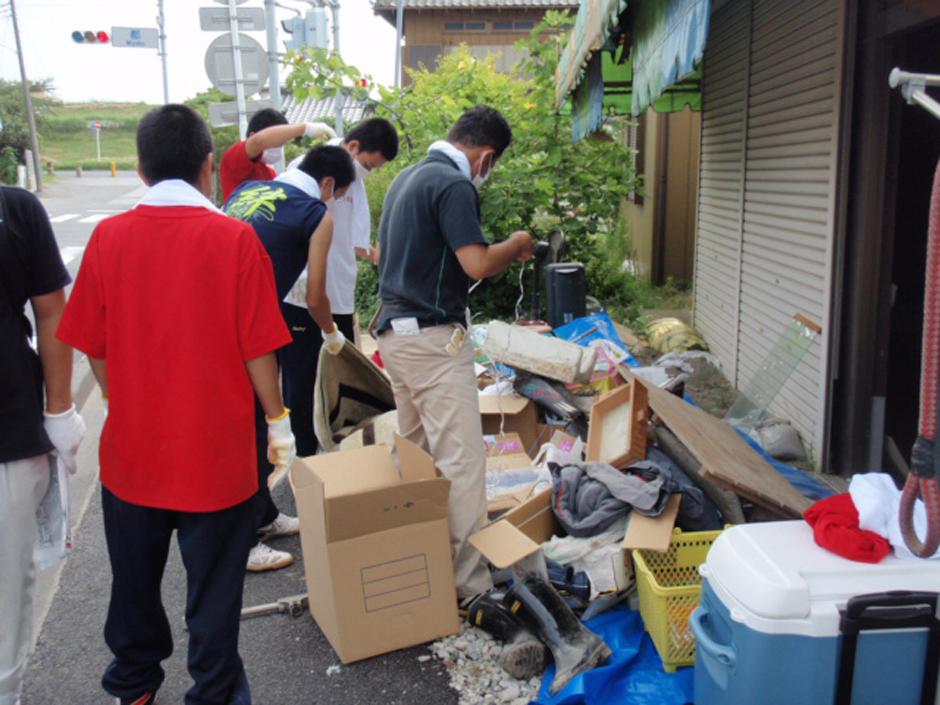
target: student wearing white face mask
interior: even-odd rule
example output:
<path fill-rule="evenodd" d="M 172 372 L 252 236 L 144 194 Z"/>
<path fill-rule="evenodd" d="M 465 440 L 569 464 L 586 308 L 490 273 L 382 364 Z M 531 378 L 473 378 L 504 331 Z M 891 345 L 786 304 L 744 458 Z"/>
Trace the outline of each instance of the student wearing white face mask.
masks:
<path fill-rule="evenodd" d="M 449 525 L 458 597 L 463 601 L 492 588 L 492 580 L 482 556 L 468 543 L 469 536 L 486 523 L 485 459 L 471 343 L 467 341 L 466 318 L 469 282 L 498 274 L 515 262 L 530 258 L 534 250 L 530 234 L 519 230 L 500 243 L 490 244 L 481 229 L 479 189 L 512 139 L 511 127 L 502 115 L 490 106 L 477 106 L 466 111 L 451 129 L 446 139 L 432 144 L 425 159 L 399 173 L 389 188 L 384 203 L 378 238 L 382 253 L 379 269 L 379 292 L 383 308 L 378 321 L 378 347 L 392 382 L 400 434 L 432 453 L 437 468 L 450 480 Z"/>
<path fill-rule="evenodd" d="M 223 203 L 227 202 L 232 192 L 246 181 L 270 180 L 276 176 L 273 166 L 283 158 L 284 145 L 294 139 L 304 136 L 310 138 L 327 139 L 336 137 L 335 131 L 323 122 L 309 122 L 290 125 L 282 112 L 267 108 L 254 113 L 248 125 L 246 139 L 235 144 L 225 152 L 220 163 L 220 175 Z"/>
<path fill-rule="evenodd" d="M 383 118 L 371 118 L 355 126 L 345 137 L 331 140 L 330 144 L 344 148 L 351 155 L 357 176 L 342 197 L 335 197 L 327 203 L 334 222 L 333 238 L 329 253 L 326 277 L 326 290 L 336 326 L 350 340 L 354 339 L 355 294 L 357 274 L 357 256 L 378 262 L 378 249 L 371 247 L 371 220 L 364 179 L 373 170 L 379 168 L 396 157 L 398 152 L 398 135 L 393 125 Z M 316 454 L 318 445 L 313 428 L 313 398 L 321 333 L 306 313 L 307 270 L 298 279 L 285 299 L 284 314 L 295 342 L 282 352 L 282 381 L 287 404 L 292 410 L 292 429 L 298 444 L 298 453 L 301 457 Z"/>

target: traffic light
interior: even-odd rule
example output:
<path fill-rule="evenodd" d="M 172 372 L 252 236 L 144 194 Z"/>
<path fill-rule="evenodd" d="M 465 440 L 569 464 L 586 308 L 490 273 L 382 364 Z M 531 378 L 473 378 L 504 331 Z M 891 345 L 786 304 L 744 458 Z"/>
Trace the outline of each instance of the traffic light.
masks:
<path fill-rule="evenodd" d="M 282 29 L 291 36 L 285 42 L 286 49 L 301 49 L 306 46 L 306 26 L 303 18 L 299 17 L 294 17 L 282 21 Z"/>
<path fill-rule="evenodd" d="M 307 11 L 304 20 L 306 45 L 314 48 L 325 49 L 329 47 L 328 28 L 326 11 L 322 8 L 316 8 Z"/>
<path fill-rule="evenodd" d="M 83 31 L 76 30 L 71 33 L 71 36 L 74 41 L 79 44 L 91 44 L 100 43 L 105 44 L 110 41 L 110 36 L 108 32 L 102 30 L 97 32 L 89 30 Z"/>

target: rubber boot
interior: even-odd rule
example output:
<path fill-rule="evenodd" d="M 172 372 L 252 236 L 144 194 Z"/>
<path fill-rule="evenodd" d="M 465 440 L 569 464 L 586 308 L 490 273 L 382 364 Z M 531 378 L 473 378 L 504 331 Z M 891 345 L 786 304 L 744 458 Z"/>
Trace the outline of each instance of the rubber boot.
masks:
<path fill-rule="evenodd" d="M 546 661 L 547 653 L 544 645 L 513 616 L 503 603 L 503 592 L 491 591 L 477 596 L 468 606 L 468 621 L 505 644 L 499 660 L 500 666 L 510 675 L 520 680 L 527 680 L 543 671 Z"/>
<path fill-rule="evenodd" d="M 603 663 L 612 654 L 605 642 L 584 626 L 553 587 L 538 575 L 530 573 L 522 582 L 518 582 L 507 592 L 504 601 L 510 612 L 520 620 L 525 627 L 538 636 L 551 652 L 556 666 L 556 673 L 548 692 L 553 695 L 560 691 L 572 678 Z"/>

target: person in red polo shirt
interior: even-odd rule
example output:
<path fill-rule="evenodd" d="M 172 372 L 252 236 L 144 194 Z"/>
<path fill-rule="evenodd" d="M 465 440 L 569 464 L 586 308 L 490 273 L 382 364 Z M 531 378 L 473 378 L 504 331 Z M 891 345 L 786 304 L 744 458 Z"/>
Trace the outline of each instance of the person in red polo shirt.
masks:
<path fill-rule="evenodd" d="M 232 192 L 245 182 L 252 180 L 270 180 L 277 176 L 273 166 L 283 159 L 285 144 L 299 137 L 323 139 L 336 138 L 336 132 L 323 122 L 308 122 L 291 125 L 283 113 L 267 107 L 254 114 L 247 127 L 247 138 L 231 146 L 224 154 L 220 163 L 220 183 L 222 188 L 223 204 L 227 202 Z"/>
<path fill-rule="evenodd" d="M 280 314 L 271 261 L 251 227 L 219 212 L 209 200 L 213 182 L 212 140 L 205 122 L 189 107 L 171 104 L 152 110 L 141 121 L 136 135 L 140 176 L 150 188 L 135 209 L 100 222 L 91 238 L 57 334 L 61 340 L 87 354 L 109 408 L 99 445 L 103 514 L 112 574 L 112 589 L 104 637 L 114 656 L 102 679 L 103 688 L 123 704 L 150 705 L 164 678 L 161 662 L 173 652 L 173 639 L 161 599 L 161 581 L 174 529 L 187 573 L 188 667 L 195 682 L 184 698 L 187 705 L 249 705 L 251 696 L 237 646 L 245 564 L 254 539 L 253 498 L 258 488 L 255 454 L 254 395 L 258 396 L 268 420 L 268 456 L 275 465 L 285 469 L 296 455 L 288 417 L 279 389 L 274 351 L 292 340 Z"/>

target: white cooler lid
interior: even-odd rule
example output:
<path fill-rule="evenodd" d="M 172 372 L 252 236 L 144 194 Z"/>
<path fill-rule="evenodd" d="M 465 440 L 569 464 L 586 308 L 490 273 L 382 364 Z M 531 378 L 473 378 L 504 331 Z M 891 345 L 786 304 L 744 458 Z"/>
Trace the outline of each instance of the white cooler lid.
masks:
<path fill-rule="evenodd" d="M 890 555 L 878 564 L 861 563 L 842 558 L 818 546 L 814 541 L 812 528 L 802 520 L 748 524 L 731 527 L 722 533 L 712 546 L 701 572 L 731 613 L 732 618 L 764 633 L 783 633 L 825 636 L 838 634 L 839 608 L 855 595 L 896 590 L 940 591 L 940 560 L 906 560 Z"/>

